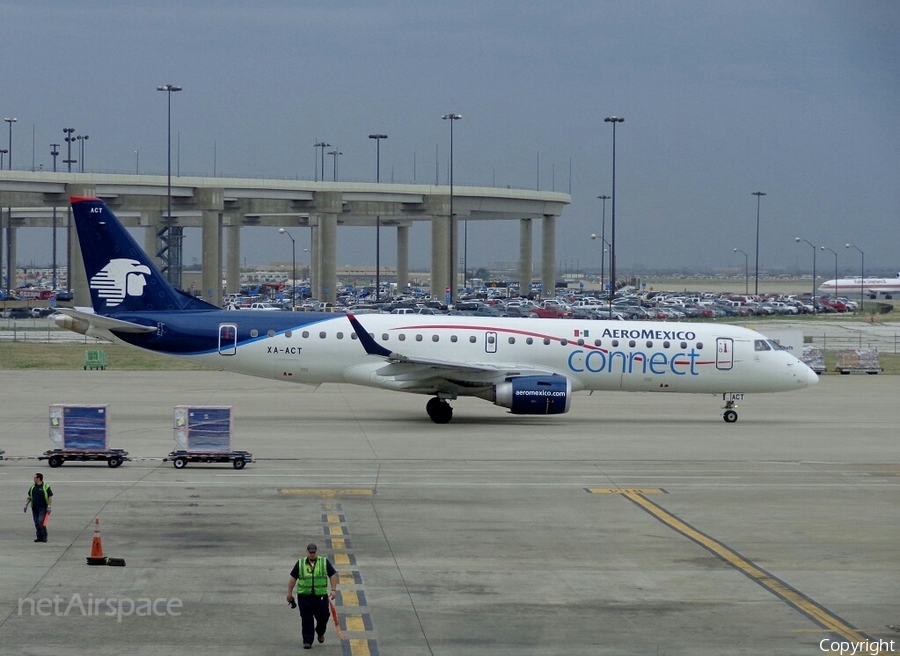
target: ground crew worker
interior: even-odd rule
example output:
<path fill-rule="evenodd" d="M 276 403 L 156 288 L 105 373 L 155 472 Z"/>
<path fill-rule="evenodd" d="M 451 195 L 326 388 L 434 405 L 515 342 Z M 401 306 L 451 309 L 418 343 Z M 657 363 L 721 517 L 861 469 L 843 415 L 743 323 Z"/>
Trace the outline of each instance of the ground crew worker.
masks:
<path fill-rule="evenodd" d="M 29 503 L 31 505 L 36 533 L 35 543 L 48 541 L 48 534 L 47 529 L 44 525 L 45 516 L 51 514 L 51 509 L 53 493 L 49 486 L 45 484 L 41 473 L 36 473 L 33 478 L 33 485 L 29 488 L 26 504 L 23 510 L 27 512 Z"/>
<path fill-rule="evenodd" d="M 304 649 L 311 649 L 315 633 L 319 643 L 324 643 L 329 616 L 329 597 L 334 600 L 337 583 L 337 572 L 326 557 L 317 557 L 317 545 L 311 542 L 307 547 L 307 557 L 297 561 L 290 574 L 290 580 L 287 595 L 288 602 L 293 604 L 293 597 L 296 585 L 297 603 L 301 617 L 302 636 Z"/>

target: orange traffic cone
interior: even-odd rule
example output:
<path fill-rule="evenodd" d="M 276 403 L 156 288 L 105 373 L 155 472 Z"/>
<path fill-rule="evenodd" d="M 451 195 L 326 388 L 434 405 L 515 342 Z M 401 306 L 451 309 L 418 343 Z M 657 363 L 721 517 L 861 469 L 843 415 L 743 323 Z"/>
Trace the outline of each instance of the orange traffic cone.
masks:
<path fill-rule="evenodd" d="M 87 559 L 87 565 L 107 565 L 107 559 L 103 554 L 99 523 L 99 519 L 95 517 L 95 523 L 94 534 L 92 542 L 91 554 Z"/>

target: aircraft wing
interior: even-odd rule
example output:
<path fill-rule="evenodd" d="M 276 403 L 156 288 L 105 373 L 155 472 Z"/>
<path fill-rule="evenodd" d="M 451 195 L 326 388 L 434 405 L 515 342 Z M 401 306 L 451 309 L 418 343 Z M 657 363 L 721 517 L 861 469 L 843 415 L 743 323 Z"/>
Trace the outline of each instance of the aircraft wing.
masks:
<path fill-rule="evenodd" d="M 148 326 L 125 321 L 102 315 L 96 314 L 91 311 L 86 311 L 82 309 L 64 308 L 58 308 L 59 312 L 75 320 L 75 324 L 84 323 L 93 328 L 104 330 L 114 330 L 119 332 L 134 333 L 140 333 L 157 332 L 158 326 Z"/>
<path fill-rule="evenodd" d="M 454 384 L 487 385 L 504 380 L 510 376 L 539 375 L 550 375 L 558 372 L 530 367 L 526 369 L 505 366 L 415 357 L 392 351 L 377 343 L 353 315 L 347 314 L 348 318 L 367 354 L 383 357 L 387 362 L 386 366 L 378 369 L 375 373 L 381 376 L 390 377 L 411 387 L 420 385 L 428 381 L 433 384 L 443 380 Z"/>

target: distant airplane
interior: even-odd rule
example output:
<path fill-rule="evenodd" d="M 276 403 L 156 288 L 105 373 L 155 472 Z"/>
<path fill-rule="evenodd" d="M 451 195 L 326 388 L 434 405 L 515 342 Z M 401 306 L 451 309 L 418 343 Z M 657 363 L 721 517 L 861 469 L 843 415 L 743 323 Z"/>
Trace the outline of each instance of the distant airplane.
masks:
<path fill-rule="evenodd" d="M 858 277 L 854 278 L 834 279 L 823 282 L 819 287 L 819 291 L 831 293 L 839 293 L 847 295 L 857 293 L 862 289 L 873 299 L 879 294 L 883 294 L 888 298 L 892 298 L 893 294 L 900 293 L 900 273 L 894 278 L 878 278 L 870 277 L 862 278 Z"/>
<path fill-rule="evenodd" d="M 184 358 L 213 368 L 296 383 L 346 383 L 431 396 L 425 410 L 434 423 L 445 424 L 453 418 L 449 401 L 462 396 L 477 397 L 509 409 L 512 414 L 545 415 L 567 413 L 574 392 L 599 390 L 713 394 L 723 396 L 725 422 L 736 422 L 735 402 L 746 393 L 790 391 L 816 384 L 818 380 L 812 369 L 759 333 L 742 327 L 720 324 L 449 316 L 366 314 L 365 318 L 339 313 L 228 311 L 174 289 L 101 199 L 73 197 L 71 201 L 94 308 L 62 309 L 61 327 L 162 354 Z"/>

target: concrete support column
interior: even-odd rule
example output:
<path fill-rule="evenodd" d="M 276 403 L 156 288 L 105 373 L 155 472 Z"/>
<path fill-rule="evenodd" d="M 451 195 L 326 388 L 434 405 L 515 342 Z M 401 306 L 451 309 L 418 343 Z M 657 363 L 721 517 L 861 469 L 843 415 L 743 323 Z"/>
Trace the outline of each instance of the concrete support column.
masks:
<path fill-rule="evenodd" d="M 221 262 L 222 212 L 214 210 L 203 210 L 202 215 L 201 253 L 202 267 L 202 282 L 201 297 L 206 301 L 218 306 L 222 305 Z"/>
<path fill-rule="evenodd" d="M 17 229 L 13 224 L 10 207 L 0 209 L 6 216 L 6 234 L 5 255 L 7 283 L 5 289 L 14 290 L 17 286 L 16 270 L 17 254 Z"/>
<path fill-rule="evenodd" d="M 91 307 L 92 303 L 84 263 L 77 231 L 70 205 L 68 214 L 72 225 L 68 235 L 70 269 L 68 273 L 68 288 L 73 290 L 74 305 Z M 93 197 L 97 196 L 95 187 L 91 185 L 66 184 L 65 197 Z"/>
<path fill-rule="evenodd" d="M 397 226 L 397 290 L 399 294 L 405 292 L 409 279 L 409 234 L 410 230 L 409 226 Z"/>
<path fill-rule="evenodd" d="M 231 294 L 240 292 L 240 248 L 241 226 L 238 224 L 224 226 L 223 231 L 226 238 L 226 262 L 225 266 L 226 272 L 226 293 Z"/>
<path fill-rule="evenodd" d="M 319 231 L 318 221 L 311 217 L 311 222 L 310 229 L 311 233 L 310 238 L 310 292 L 315 299 L 321 300 L 320 272 Z"/>
<path fill-rule="evenodd" d="M 544 298 L 551 298 L 555 297 L 555 285 L 556 263 L 555 259 L 556 251 L 556 216 L 544 214 L 542 224 L 542 272 L 541 276 L 542 284 L 542 292 L 541 296 Z"/>
<path fill-rule="evenodd" d="M 320 215 L 319 239 L 320 243 L 320 262 L 321 300 L 333 303 L 336 301 L 336 243 L 337 215 L 332 213 Z"/>
<path fill-rule="evenodd" d="M 520 233 L 519 274 L 520 295 L 523 297 L 527 296 L 530 291 L 530 284 L 532 280 L 533 258 L 533 224 L 530 218 L 520 219 Z"/>
<path fill-rule="evenodd" d="M 152 262 L 157 266 L 160 265 L 155 255 L 156 241 L 156 232 L 157 228 L 154 222 L 150 221 L 144 229 L 143 236 L 143 249 Z"/>
<path fill-rule="evenodd" d="M 445 302 L 445 288 L 449 286 L 449 265 L 448 261 L 449 253 L 450 220 L 448 216 L 434 216 L 431 221 L 431 293 L 433 297 L 441 302 Z"/>

